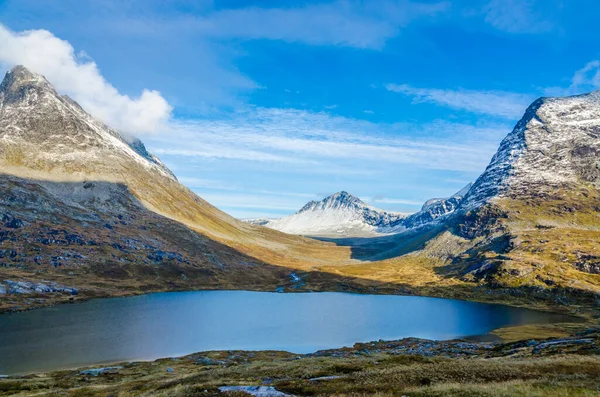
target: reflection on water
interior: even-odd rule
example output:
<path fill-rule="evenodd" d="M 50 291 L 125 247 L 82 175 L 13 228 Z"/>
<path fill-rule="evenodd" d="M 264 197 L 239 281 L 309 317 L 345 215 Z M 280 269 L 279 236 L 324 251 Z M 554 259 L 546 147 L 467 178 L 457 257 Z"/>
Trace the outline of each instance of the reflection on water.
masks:
<path fill-rule="evenodd" d="M 400 339 L 408 336 L 440 340 L 487 333 L 493 329 L 509 325 L 566 321 L 564 316 L 504 306 L 435 298 L 335 293 L 307 293 L 285 294 L 239 291 L 199 291 L 195 292 L 161 293 L 133 297 L 95 300 L 73 305 L 65 305 L 20 313 L 0 315 L 0 375 L 73 367 L 113 361 L 146 360 L 209 350 L 254 350 L 271 349 L 305 353 L 327 348 L 349 346 L 359 341 Z"/>

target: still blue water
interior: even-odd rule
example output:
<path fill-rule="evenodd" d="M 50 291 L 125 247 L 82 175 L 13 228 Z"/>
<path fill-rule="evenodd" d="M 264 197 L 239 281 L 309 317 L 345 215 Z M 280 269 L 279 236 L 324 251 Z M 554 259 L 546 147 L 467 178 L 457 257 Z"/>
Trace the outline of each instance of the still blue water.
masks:
<path fill-rule="evenodd" d="M 284 350 L 297 353 L 305 353 L 323 349 L 350 346 L 359 341 L 386 340 L 414 337 L 442 340 L 487 333 L 496 328 L 511 325 L 565 321 L 563 316 L 504 306 L 445 299 L 407 296 L 367 295 L 340 293 L 277 293 L 234 291 L 199 291 L 195 292 L 159 293 L 132 297 L 92 300 L 78 304 L 58 306 L 19 313 L 0 315 L 0 375 L 51 370 L 116 361 L 147 360 L 209 350 Z"/>

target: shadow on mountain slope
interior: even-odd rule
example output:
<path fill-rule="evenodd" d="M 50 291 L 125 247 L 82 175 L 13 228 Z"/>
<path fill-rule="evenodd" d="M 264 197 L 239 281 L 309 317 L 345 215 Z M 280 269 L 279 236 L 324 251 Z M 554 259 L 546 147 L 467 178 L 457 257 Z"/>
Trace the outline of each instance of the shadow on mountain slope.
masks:
<path fill-rule="evenodd" d="M 0 285 L 5 280 L 18 280 L 34 282 L 51 281 L 79 289 L 79 298 L 126 295 L 154 291 L 206 289 L 238 289 L 276 291 L 348 291 L 361 292 L 414 293 L 409 286 L 320 270 L 315 266 L 299 266 L 283 261 L 276 264 L 268 263 L 208 237 L 180 223 L 146 209 L 123 184 L 99 181 L 62 182 L 27 179 L 1 174 L 0 182 Z M 31 294 L 5 294 L 0 306 L 5 308 L 40 306 L 69 298 L 58 294 L 37 294 L 33 290 Z M 334 244 L 314 241 L 325 248 Z"/>
<path fill-rule="evenodd" d="M 440 233 L 444 229 L 439 226 L 430 226 L 407 231 L 397 234 L 373 237 L 354 237 L 346 238 L 324 237 L 310 237 L 316 240 L 333 243 L 338 246 L 349 247 L 351 251 L 351 258 L 362 261 L 379 261 L 401 256 L 422 249 L 426 243 Z"/>
<path fill-rule="evenodd" d="M 432 229 L 379 238 L 319 241 L 294 237 L 293 242 L 307 241 L 306 246 L 298 245 L 286 256 L 284 247 L 278 252 L 256 246 L 230 245 L 207 236 L 181 223 L 146 209 L 124 184 L 98 181 L 63 182 L 35 180 L 0 174 L 0 311 L 31 308 L 71 300 L 137 294 L 146 292 L 206 289 L 239 289 L 265 291 L 340 291 L 369 293 L 410 294 L 527 304 L 533 295 L 510 288 L 496 294 L 504 285 L 493 286 L 480 280 L 467 280 L 452 272 L 447 262 L 430 255 L 431 245 L 447 234 L 448 230 Z M 79 289 L 77 297 L 62 293 L 47 293 L 32 289 L 23 293 L 8 293 L 6 280 L 38 283 L 48 281 Z M 354 260 L 328 262 L 323 253 L 337 246 L 347 247 Z M 540 297 L 552 300 L 554 296 L 566 296 L 564 287 L 557 285 L 545 289 Z M 427 241 L 427 255 L 404 255 L 422 249 Z M 298 253 L 306 255 L 299 260 Z"/>

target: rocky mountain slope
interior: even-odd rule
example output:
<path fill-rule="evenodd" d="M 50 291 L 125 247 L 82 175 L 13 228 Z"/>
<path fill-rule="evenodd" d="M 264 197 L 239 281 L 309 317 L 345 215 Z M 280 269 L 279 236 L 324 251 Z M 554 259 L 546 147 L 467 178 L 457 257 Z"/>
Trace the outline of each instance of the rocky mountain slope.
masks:
<path fill-rule="evenodd" d="M 453 215 L 447 220 L 445 232 L 428 242 L 427 254 L 453 258 L 449 271 L 454 276 L 502 287 L 526 287 L 536 291 L 560 290 L 600 296 L 600 227 L 600 100 L 600 91 L 589 94 L 563 98 L 542 98 L 534 102 L 527 110 L 512 132 L 505 138 L 483 174 L 479 177 Z"/>
<path fill-rule="evenodd" d="M 600 182 L 600 91 L 588 94 L 564 98 L 541 98 L 534 102 L 527 110 L 512 132 L 501 142 L 500 147 L 483 174 L 477 180 L 468 196 L 464 207 L 473 208 L 498 197 L 535 197 L 554 190 L 585 185 L 598 187 Z"/>
<path fill-rule="evenodd" d="M 0 86 L 0 266 L 0 293 L 13 281 L 56 283 L 76 288 L 84 295 L 129 293 L 148 289 L 157 290 L 184 288 L 274 288 L 290 283 L 290 267 L 349 259 L 349 249 L 294 236 L 240 222 L 210 205 L 178 182 L 172 173 L 135 138 L 126 137 L 95 119 L 69 98 L 59 95 L 46 79 L 22 67 L 16 67 L 9 71 Z"/>
<path fill-rule="evenodd" d="M 333 194 L 320 201 L 310 201 L 296 213 L 284 218 L 274 220 L 258 219 L 245 221 L 250 223 L 266 226 L 286 233 L 315 236 L 340 237 L 362 237 L 396 233 L 415 228 L 435 222 L 441 222 L 459 206 L 471 186 L 471 183 L 450 197 L 432 199 L 428 200 L 418 212 L 413 214 L 394 213 L 385 211 L 368 205 L 356 197 L 344 191 Z"/>

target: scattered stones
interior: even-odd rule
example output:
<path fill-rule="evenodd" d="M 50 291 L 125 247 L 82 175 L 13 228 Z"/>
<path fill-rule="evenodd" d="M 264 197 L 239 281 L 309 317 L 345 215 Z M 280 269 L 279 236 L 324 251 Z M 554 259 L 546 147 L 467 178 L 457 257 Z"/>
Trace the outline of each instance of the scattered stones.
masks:
<path fill-rule="evenodd" d="M 227 363 L 224 361 L 218 360 L 214 360 L 208 357 L 200 356 L 195 362 L 195 364 L 202 365 L 224 365 Z"/>
<path fill-rule="evenodd" d="M 124 368 L 123 366 L 114 366 L 112 367 L 106 367 L 90 369 L 80 371 L 79 374 L 81 375 L 98 376 L 107 373 L 112 373 Z"/>
<path fill-rule="evenodd" d="M 44 281 L 39 283 L 33 282 L 22 281 L 4 280 L 4 282 L 7 286 L 5 289 L 7 294 L 19 294 L 42 293 L 67 293 L 73 295 L 78 295 L 78 289 L 62 285 L 55 282 L 48 282 Z"/>
<path fill-rule="evenodd" d="M 168 252 L 157 249 L 153 252 L 149 253 L 147 256 L 147 258 L 157 263 L 164 262 L 162 261 L 169 260 L 174 260 L 178 262 L 183 262 L 183 258 L 181 254 L 176 252 Z"/>
<path fill-rule="evenodd" d="M 594 339 L 589 338 L 585 339 L 562 339 L 545 342 L 539 344 L 533 348 L 532 353 L 535 354 L 540 354 L 541 350 L 555 347 L 563 347 L 566 345 L 575 345 L 590 344 L 594 343 Z"/>
<path fill-rule="evenodd" d="M 244 392 L 251 395 L 258 397 L 277 397 L 292 396 L 277 390 L 273 387 L 269 386 L 222 386 L 218 388 L 220 392 Z"/>
<path fill-rule="evenodd" d="M 592 274 L 600 274 L 600 256 L 580 253 L 577 253 L 577 261 L 573 264 L 575 268 L 581 271 Z"/>
<path fill-rule="evenodd" d="M 166 369 L 167 374 L 168 373 L 173 373 L 175 372 L 173 368 L 169 367 Z"/>
<path fill-rule="evenodd" d="M 2 218 L 2 222 L 3 222 L 5 227 L 13 229 L 21 228 L 24 224 L 22 220 L 18 219 L 11 215 L 5 214 Z"/>

